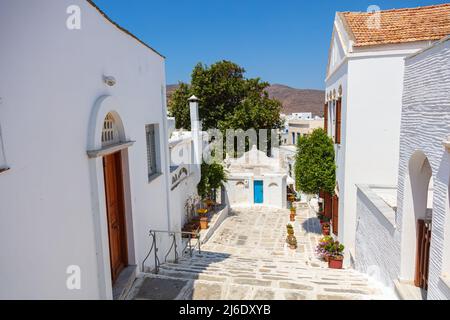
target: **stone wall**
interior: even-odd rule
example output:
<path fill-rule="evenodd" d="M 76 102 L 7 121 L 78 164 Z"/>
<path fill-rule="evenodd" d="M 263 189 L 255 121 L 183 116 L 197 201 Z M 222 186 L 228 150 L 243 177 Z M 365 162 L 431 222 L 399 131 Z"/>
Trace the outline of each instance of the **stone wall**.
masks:
<path fill-rule="evenodd" d="M 381 282 L 387 287 L 393 289 L 394 285 L 393 281 L 397 279 L 400 265 L 400 243 L 395 226 L 395 211 L 390 207 L 367 185 L 359 185 L 357 193 L 357 224 L 355 254 L 355 260 L 354 265 L 357 270 L 368 274 L 372 277 Z"/>
<path fill-rule="evenodd" d="M 448 283 L 448 275 L 450 271 L 450 246 L 448 188 L 450 172 L 450 159 L 448 151 L 443 147 L 443 141 L 447 140 L 450 133 L 450 43 L 448 39 L 406 60 L 404 91 L 402 116 L 401 133 L 399 175 L 399 192 L 398 197 L 399 203 L 397 224 L 402 227 L 402 239 L 406 239 L 414 231 L 406 227 L 405 221 L 411 218 L 412 211 L 408 209 L 407 194 L 410 183 L 409 176 L 409 165 L 411 157 L 418 152 L 424 153 L 429 162 L 432 170 L 433 206 L 432 231 L 428 299 L 450 299 L 450 289 Z M 410 276 L 407 270 L 408 266 L 414 262 L 404 256 L 403 252 L 407 249 L 408 241 L 402 240 L 402 257 L 401 276 L 406 277 Z"/>

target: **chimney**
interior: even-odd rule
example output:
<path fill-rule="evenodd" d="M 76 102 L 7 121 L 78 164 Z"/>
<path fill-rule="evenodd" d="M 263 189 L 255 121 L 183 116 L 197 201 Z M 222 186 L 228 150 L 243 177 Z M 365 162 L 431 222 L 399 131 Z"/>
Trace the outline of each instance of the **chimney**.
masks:
<path fill-rule="evenodd" d="M 202 141 L 201 124 L 199 118 L 198 104 L 199 100 L 194 94 L 188 99 L 190 108 L 190 112 L 191 128 L 193 142 L 194 146 L 194 151 L 193 149 L 194 155 L 193 164 L 197 166 L 196 170 L 197 170 L 200 175 L 200 166 L 202 162 Z"/>
<path fill-rule="evenodd" d="M 199 99 L 194 95 L 188 99 L 190 107 L 190 113 L 191 129 L 196 131 L 200 130 L 199 113 L 198 106 Z"/>

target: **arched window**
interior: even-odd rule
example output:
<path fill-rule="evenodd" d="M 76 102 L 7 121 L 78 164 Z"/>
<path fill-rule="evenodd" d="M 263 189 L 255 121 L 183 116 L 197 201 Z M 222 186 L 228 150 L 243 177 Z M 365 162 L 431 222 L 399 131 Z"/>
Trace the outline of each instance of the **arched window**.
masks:
<path fill-rule="evenodd" d="M 114 119 L 114 118 L 111 113 L 108 113 L 104 121 L 102 132 L 102 145 L 103 147 L 119 143 L 120 141 L 119 131 Z"/>

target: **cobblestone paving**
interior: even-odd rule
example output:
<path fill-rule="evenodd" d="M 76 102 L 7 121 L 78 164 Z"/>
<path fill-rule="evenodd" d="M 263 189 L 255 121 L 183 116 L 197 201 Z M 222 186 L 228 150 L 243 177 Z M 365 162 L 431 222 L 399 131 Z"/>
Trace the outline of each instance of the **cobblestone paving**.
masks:
<path fill-rule="evenodd" d="M 286 299 L 292 300 L 317 299 L 324 300 L 383 299 L 381 288 L 377 284 L 368 280 L 366 276 L 353 270 L 336 270 L 328 269 L 327 264 L 317 259 L 313 251 L 321 236 L 319 221 L 305 208 L 298 208 L 296 222 L 293 223 L 298 243 L 297 251 L 289 249 L 285 243 L 286 233 L 286 226 L 289 222 L 289 211 L 262 207 L 253 208 L 234 209 L 208 242 L 202 248 L 202 254 L 197 253 L 192 257 L 182 258 L 178 264 L 166 264 L 162 266 L 159 275 L 146 275 L 136 281 L 129 297 L 136 299 L 183 299 L 206 300 L 210 299 L 255 300 Z"/>

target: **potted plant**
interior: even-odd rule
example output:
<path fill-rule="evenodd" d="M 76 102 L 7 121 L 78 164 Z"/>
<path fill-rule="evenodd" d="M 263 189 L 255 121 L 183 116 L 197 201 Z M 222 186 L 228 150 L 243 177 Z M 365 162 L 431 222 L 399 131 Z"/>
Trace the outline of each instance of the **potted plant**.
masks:
<path fill-rule="evenodd" d="M 328 262 L 330 254 L 329 253 L 327 249 L 330 245 L 334 243 L 334 241 L 333 237 L 329 236 L 326 236 L 321 239 L 320 240 L 318 245 L 317 246 L 315 251 L 316 251 L 317 256 L 327 262 Z"/>
<path fill-rule="evenodd" d="M 192 221 L 187 223 L 183 226 L 182 231 L 194 234 L 197 234 L 199 230 L 200 226 L 198 223 Z M 188 234 L 183 234 L 183 237 L 186 238 L 192 238 L 192 235 Z"/>
<path fill-rule="evenodd" d="M 318 217 L 319 221 L 320 219 L 320 224 L 323 225 L 325 223 L 330 223 L 331 219 L 323 214 L 320 214 L 319 212 Z"/>
<path fill-rule="evenodd" d="M 292 203 L 293 202 L 295 201 L 295 195 L 293 194 L 289 194 L 288 197 L 288 201 Z"/>
<path fill-rule="evenodd" d="M 290 220 L 291 222 L 295 222 L 295 219 L 296 215 L 294 211 L 294 214 L 291 210 L 290 216 Z"/>
<path fill-rule="evenodd" d="M 322 226 L 322 234 L 325 236 L 329 236 L 330 234 L 330 223 L 326 222 L 323 222 L 321 228 Z"/>
<path fill-rule="evenodd" d="M 215 205 L 215 202 L 212 200 L 208 198 L 208 199 L 205 200 L 204 203 L 207 208 L 210 209 Z"/>
<path fill-rule="evenodd" d="M 293 235 L 294 233 L 294 229 L 292 225 L 290 224 L 289 224 L 286 226 L 288 235 Z"/>
<path fill-rule="evenodd" d="M 290 249 L 294 249 L 293 250 L 297 249 L 297 241 L 296 237 L 292 234 L 290 234 L 290 236 L 289 234 L 287 238 L 287 242 L 289 245 Z"/>
<path fill-rule="evenodd" d="M 208 229 L 209 227 L 209 222 L 208 217 L 204 216 L 201 216 L 199 222 L 200 220 L 200 229 L 203 230 Z"/>
<path fill-rule="evenodd" d="M 327 246 L 326 250 L 327 250 L 329 254 L 329 258 L 328 262 L 329 268 L 336 269 L 342 269 L 343 265 L 344 256 L 343 254 L 345 246 L 336 241 L 332 244 Z"/>

